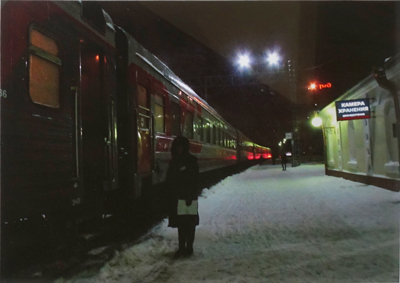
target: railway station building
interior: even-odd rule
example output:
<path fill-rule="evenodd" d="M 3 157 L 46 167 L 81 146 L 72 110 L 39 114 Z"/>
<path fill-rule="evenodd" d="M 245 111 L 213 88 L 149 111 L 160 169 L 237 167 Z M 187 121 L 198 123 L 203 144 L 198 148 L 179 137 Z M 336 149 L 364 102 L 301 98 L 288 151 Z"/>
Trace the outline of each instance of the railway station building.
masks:
<path fill-rule="evenodd" d="M 325 153 L 325 174 L 381 187 L 393 191 L 400 191 L 399 156 L 399 122 L 396 118 L 396 114 L 399 110 L 398 100 L 400 92 L 400 68 L 399 55 L 386 61 L 384 67 L 367 77 L 324 108 L 318 115 L 322 120 L 322 129 Z"/>

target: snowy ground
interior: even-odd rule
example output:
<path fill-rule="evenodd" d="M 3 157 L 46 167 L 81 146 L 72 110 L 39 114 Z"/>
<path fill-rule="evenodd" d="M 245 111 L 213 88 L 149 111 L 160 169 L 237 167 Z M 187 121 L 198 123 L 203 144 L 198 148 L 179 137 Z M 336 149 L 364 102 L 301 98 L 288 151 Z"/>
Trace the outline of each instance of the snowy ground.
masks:
<path fill-rule="evenodd" d="M 238 283 L 251 282 L 302 282 L 399 282 L 399 214 L 400 194 L 379 188 L 324 175 L 323 165 L 303 165 L 283 171 L 279 166 L 264 165 L 253 167 L 242 173 L 227 178 L 209 190 L 205 190 L 199 200 L 200 224 L 196 229 L 195 254 L 189 258 L 173 260 L 172 256 L 177 247 L 177 229 L 168 228 L 166 219 L 152 231 L 145 240 L 134 246 L 127 247 L 99 270 L 88 270 L 69 280 L 59 279 L 55 282 L 125 282 L 129 283 L 162 282 L 180 283 L 203 282 L 234 282 Z"/>

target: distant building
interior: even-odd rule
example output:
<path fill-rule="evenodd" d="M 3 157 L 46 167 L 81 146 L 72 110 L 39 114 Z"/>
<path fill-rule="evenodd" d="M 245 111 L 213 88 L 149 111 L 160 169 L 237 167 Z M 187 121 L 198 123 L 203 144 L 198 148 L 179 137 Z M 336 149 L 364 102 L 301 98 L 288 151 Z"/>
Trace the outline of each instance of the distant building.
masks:
<path fill-rule="evenodd" d="M 390 91 L 379 86 L 373 75 L 371 74 L 322 110 L 318 115 L 323 121 L 322 131 L 324 135 L 326 163 L 326 175 L 336 176 L 381 187 L 395 191 L 400 191 L 399 156 L 397 130 L 394 99 Z M 387 79 L 394 84 L 398 97 L 400 93 L 400 60 L 391 59 L 386 62 L 385 67 Z"/>

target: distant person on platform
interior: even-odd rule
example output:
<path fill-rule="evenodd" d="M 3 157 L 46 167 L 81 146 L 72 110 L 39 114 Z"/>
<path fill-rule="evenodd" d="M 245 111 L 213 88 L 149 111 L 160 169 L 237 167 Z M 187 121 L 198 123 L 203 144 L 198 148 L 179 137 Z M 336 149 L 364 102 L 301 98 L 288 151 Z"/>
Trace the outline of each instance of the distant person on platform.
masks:
<path fill-rule="evenodd" d="M 285 152 L 282 152 L 281 156 L 282 170 L 285 171 L 286 171 L 287 157 Z"/>
<path fill-rule="evenodd" d="M 178 234 L 179 248 L 173 257 L 188 256 L 193 255 L 193 244 L 195 237 L 195 228 L 199 223 L 199 219 L 197 203 L 199 174 L 199 169 L 196 157 L 189 153 L 189 140 L 184 137 L 177 137 L 173 142 L 171 148 L 172 158 L 169 165 L 166 178 L 166 189 L 168 205 L 169 227 L 178 228 Z"/>

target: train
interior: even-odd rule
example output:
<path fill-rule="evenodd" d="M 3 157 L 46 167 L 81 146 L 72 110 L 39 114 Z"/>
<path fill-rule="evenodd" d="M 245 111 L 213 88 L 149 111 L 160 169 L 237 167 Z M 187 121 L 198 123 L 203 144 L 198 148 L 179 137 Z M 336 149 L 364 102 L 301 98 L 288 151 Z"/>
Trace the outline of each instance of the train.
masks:
<path fill-rule="evenodd" d="M 176 136 L 186 136 L 190 141 L 190 151 L 197 157 L 200 173 L 226 167 L 251 160 L 272 159 L 271 150 L 253 142 L 244 134 L 232 126 L 153 54 L 147 50 L 126 31 L 113 23 L 112 18 L 94 1 L 2 1 L 1 51 L 1 215 L 3 224 L 28 219 L 43 219 L 55 225 L 65 225 L 103 216 L 107 206 L 105 202 L 119 201 L 132 202 L 142 197 L 148 188 L 164 182 L 170 158 L 171 143 Z"/>

